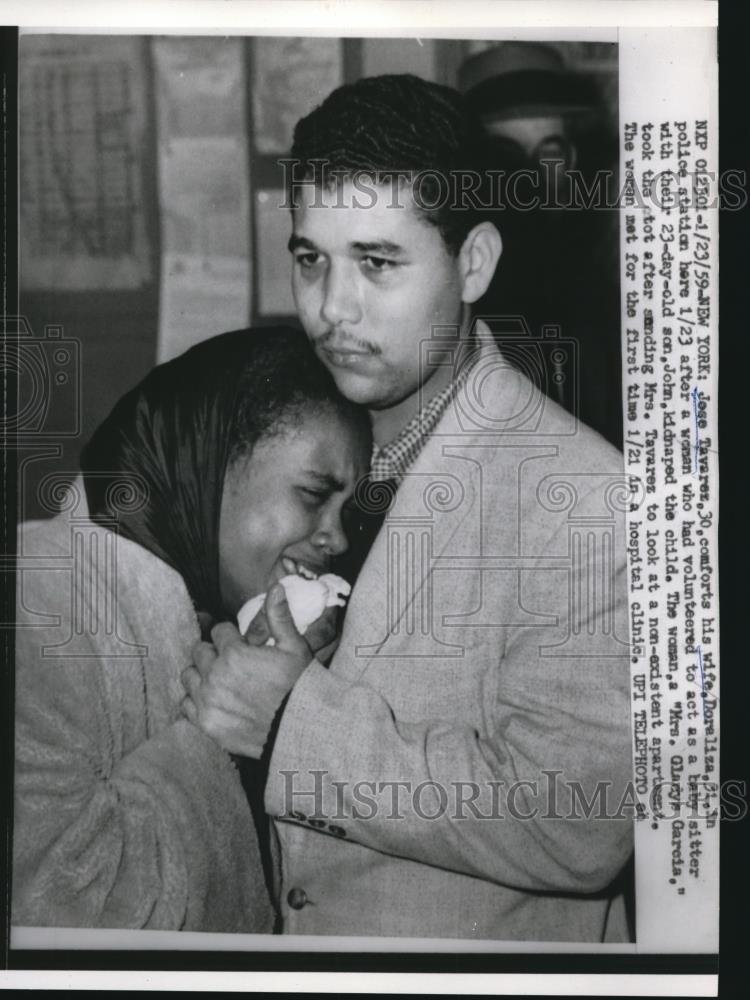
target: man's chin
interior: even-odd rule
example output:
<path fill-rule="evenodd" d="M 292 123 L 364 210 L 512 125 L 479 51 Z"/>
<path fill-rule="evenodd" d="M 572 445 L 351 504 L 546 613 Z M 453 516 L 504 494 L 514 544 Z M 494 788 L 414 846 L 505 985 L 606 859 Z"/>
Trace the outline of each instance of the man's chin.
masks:
<path fill-rule="evenodd" d="M 341 394 L 354 403 L 372 408 L 386 407 L 391 404 L 382 400 L 382 393 L 372 379 L 360 373 L 334 366 L 335 365 L 327 365 Z"/>

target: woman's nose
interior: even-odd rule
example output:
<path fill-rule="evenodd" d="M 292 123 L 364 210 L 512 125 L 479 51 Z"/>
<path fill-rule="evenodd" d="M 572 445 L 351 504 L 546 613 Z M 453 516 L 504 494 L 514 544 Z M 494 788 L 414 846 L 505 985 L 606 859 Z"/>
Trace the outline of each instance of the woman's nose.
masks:
<path fill-rule="evenodd" d="M 321 316 L 328 325 L 334 327 L 342 323 L 357 323 L 361 318 L 361 312 L 358 300 L 354 276 L 346 273 L 343 268 L 331 267 L 326 277 L 323 302 L 321 308 Z"/>
<path fill-rule="evenodd" d="M 320 524 L 313 537 L 313 543 L 317 548 L 324 549 L 329 556 L 338 556 L 344 553 L 348 547 L 348 542 L 340 516 L 332 516 Z"/>

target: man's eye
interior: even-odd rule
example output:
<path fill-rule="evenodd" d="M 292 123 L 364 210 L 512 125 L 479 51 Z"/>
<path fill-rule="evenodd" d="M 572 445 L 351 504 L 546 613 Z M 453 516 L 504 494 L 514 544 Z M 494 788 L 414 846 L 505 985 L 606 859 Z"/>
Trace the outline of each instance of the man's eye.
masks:
<path fill-rule="evenodd" d="M 313 252 L 309 252 L 307 253 L 295 255 L 295 261 L 301 268 L 310 268 L 316 265 L 320 260 L 320 254 Z"/>
<path fill-rule="evenodd" d="M 362 263 L 366 269 L 372 272 L 381 273 L 385 272 L 397 266 L 397 262 L 389 259 L 369 255 L 362 258 Z"/>

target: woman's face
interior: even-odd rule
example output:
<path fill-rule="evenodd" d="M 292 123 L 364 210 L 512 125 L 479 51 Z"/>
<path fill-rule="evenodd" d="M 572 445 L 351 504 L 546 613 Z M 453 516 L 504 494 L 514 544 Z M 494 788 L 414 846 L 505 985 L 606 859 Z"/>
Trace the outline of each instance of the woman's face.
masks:
<path fill-rule="evenodd" d="M 364 435 L 333 412 L 308 411 L 300 425 L 258 441 L 249 457 L 240 458 L 229 467 L 225 476 L 219 528 L 220 584 L 225 607 L 236 614 L 247 599 L 261 593 L 285 575 L 304 567 L 318 574 L 326 571 L 331 557 L 346 551 L 347 543 L 342 524 L 342 512 L 359 478 L 366 473 L 370 462 L 369 445 Z"/>

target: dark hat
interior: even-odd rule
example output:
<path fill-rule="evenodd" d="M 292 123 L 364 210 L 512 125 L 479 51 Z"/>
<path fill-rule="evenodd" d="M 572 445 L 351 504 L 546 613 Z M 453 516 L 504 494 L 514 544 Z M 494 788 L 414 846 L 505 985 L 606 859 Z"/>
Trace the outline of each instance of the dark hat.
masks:
<path fill-rule="evenodd" d="M 559 51 L 550 45 L 534 42 L 511 42 L 501 43 L 468 58 L 459 69 L 458 87 L 477 113 L 495 119 L 590 113 L 599 103 L 596 85 L 592 79 L 568 69 Z"/>

